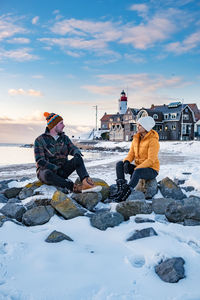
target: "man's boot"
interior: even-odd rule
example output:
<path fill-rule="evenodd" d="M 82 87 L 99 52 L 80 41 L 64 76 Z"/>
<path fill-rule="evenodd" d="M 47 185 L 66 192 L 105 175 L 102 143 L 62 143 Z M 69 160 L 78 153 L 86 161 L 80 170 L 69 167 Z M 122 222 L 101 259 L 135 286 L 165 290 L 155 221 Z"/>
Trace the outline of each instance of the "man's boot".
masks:
<path fill-rule="evenodd" d="M 127 181 L 124 179 L 118 179 L 116 180 L 117 188 L 117 192 L 115 194 L 111 195 L 109 195 L 109 199 L 113 199 L 117 198 L 122 191 L 122 187 L 124 183 L 125 184 Z"/>
<path fill-rule="evenodd" d="M 131 189 L 129 185 L 125 183 L 124 183 L 122 187 L 122 191 L 118 193 L 118 195 L 115 199 L 116 202 L 120 202 L 124 201 L 128 198 L 131 193 Z"/>
<path fill-rule="evenodd" d="M 95 184 L 91 178 L 89 177 L 87 177 L 83 179 L 82 184 L 82 191 L 81 191 L 82 193 L 87 192 L 97 192 L 101 191 L 102 187 L 100 186 L 95 185 Z"/>

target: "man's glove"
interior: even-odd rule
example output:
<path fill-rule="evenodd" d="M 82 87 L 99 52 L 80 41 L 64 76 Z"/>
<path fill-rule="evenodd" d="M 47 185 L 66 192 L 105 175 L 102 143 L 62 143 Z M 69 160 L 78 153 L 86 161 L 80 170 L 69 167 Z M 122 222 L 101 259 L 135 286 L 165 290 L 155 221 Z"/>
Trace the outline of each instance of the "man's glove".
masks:
<path fill-rule="evenodd" d="M 129 161 L 127 159 L 124 163 L 124 172 L 125 174 L 129 174 L 130 172 L 130 165 L 131 165 Z"/>
<path fill-rule="evenodd" d="M 78 149 L 74 151 L 74 158 L 76 155 L 76 157 L 80 156 L 78 157 L 83 156 L 84 156 L 79 149 Z"/>

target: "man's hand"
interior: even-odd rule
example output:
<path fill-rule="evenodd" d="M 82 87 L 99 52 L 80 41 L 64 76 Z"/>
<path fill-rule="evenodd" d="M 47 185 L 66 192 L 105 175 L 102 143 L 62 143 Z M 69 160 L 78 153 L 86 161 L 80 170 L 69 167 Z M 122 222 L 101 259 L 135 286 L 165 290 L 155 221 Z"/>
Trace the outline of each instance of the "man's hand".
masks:
<path fill-rule="evenodd" d="M 84 156 L 81 152 L 81 151 L 77 149 L 76 151 L 75 149 L 74 158 L 75 156 L 78 157 Z"/>
<path fill-rule="evenodd" d="M 130 163 L 127 159 L 124 163 L 124 172 L 125 174 L 129 174 L 130 170 Z"/>

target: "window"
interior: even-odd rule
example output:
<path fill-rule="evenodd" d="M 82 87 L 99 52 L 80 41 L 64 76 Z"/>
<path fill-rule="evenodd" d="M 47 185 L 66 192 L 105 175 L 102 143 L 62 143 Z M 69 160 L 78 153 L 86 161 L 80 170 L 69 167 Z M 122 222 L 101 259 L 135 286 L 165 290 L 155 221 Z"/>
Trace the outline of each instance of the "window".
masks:
<path fill-rule="evenodd" d="M 168 119 L 168 114 L 164 114 L 164 118 L 165 120 Z"/>
<path fill-rule="evenodd" d="M 163 127 L 162 125 L 155 125 L 155 130 L 159 132 L 160 131 L 162 131 Z"/>
<path fill-rule="evenodd" d="M 132 131 L 136 132 L 137 131 L 137 127 L 136 124 L 132 123 L 130 123 L 130 131 Z"/>
<path fill-rule="evenodd" d="M 176 113 L 171 113 L 171 119 L 176 119 Z"/>
<path fill-rule="evenodd" d="M 168 125 L 165 125 L 165 131 L 169 130 L 168 129 Z"/>
<path fill-rule="evenodd" d="M 120 121 L 120 118 L 117 118 L 117 121 Z"/>
<path fill-rule="evenodd" d="M 158 119 L 158 115 L 156 114 L 154 114 L 153 117 L 154 120 L 157 120 Z"/>
<path fill-rule="evenodd" d="M 110 121 L 113 121 L 113 118 L 110 118 Z"/>
<path fill-rule="evenodd" d="M 189 120 L 189 115 L 187 114 L 183 114 L 183 120 Z"/>
<path fill-rule="evenodd" d="M 172 124 L 172 130 L 176 130 L 176 125 L 174 124 Z"/>

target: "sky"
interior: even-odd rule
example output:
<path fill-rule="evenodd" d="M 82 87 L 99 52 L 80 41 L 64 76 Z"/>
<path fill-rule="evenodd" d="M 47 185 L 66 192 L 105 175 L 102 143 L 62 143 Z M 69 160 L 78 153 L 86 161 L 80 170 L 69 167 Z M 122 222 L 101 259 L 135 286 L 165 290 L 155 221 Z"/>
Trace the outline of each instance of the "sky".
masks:
<path fill-rule="evenodd" d="M 139 1 L 105 0 L 77 0 L 71 1 L 59 0 L 27 1 L 7 0 L 0 0 L 0 142 L 23 143 L 32 143 L 37 136 L 45 131 L 46 121 L 42 113 L 47 112 L 59 113 L 64 119 L 66 134 L 77 136 L 94 128 L 96 123 L 96 105 L 98 113 L 98 128 L 100 124 L 100 119 L 104 113 L 118 113 L 118 99 L 123 88 L 128 95 L 128 107 L 134 108 L 149 107 L 153 104 L 161 104 L 179 101 L 186 103 L 196 103 L 200 108 L 200 54 L 200 2 L 191 0 L 162 0 Z"/>

